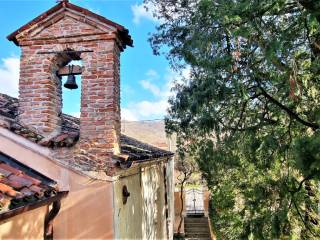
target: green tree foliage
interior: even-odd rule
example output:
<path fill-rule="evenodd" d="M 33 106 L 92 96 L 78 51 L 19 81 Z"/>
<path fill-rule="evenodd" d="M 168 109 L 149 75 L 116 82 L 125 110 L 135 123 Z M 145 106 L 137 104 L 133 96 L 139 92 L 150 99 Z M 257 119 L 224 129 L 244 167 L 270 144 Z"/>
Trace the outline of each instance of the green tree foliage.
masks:
<path fill-rule="evenodd" d="M 170 99 L 169 115 L 166 121 L 168 132 L 176 132 L 182 148 L 196 159 L 212 193 L 212 223 L 219 239 L 320 239 L 319 211 L 320 131 L 320 0 L 312 0 L 145 0 L 155 5 L 156 15 L 160 20 L 160 26 L 150 39 L 155 54 L 165 52 L 173 67 L 180 69 L 189 65 L 191 69 L 190 79 L 175 84 L 176 96 Z"/>

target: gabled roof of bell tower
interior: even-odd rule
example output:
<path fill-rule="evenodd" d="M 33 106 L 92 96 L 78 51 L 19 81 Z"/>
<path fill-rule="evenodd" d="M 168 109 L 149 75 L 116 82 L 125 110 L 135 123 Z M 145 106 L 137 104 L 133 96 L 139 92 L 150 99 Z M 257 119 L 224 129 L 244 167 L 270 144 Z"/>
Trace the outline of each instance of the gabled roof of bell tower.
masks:
<path fill-rule="evenodd" d="M 96 23 L 100 30 L 104 28 L 112 28 L 117 35 L 122 44 L 122 48 L 125 48 L 127 46 L 133 46 L 133 41 L 127 29 L 121 25 L 114 22 L 104 17 L 94 13 L 86 9 L 70 3 L 66 0 L 63 0 L 56 5 L 20 28 L 8 36 L 7 39 L 14 42 L 15 44 L 19 46 L 19 37 L 27 35 L 35 29 L 40 27 L 47 26 L 53 23 L 59 14 L 61 14 L 68 12 L 81 16 L 78 21 L 89 21 L 85 23 Z"/>

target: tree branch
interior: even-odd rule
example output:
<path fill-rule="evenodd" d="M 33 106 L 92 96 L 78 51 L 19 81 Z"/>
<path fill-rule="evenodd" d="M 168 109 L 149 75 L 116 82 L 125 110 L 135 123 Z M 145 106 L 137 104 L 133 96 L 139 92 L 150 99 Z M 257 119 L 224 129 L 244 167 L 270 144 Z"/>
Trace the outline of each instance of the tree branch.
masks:
<path fill-rule="evenodd" d="M 319 12 L 320 10 L 318 6 L 319 6 L 318 1 L 314 0 L 298 0 L 299 3 L 309 12 L 313 14 L 314 14 L 317 19 L 320 25 L 320 16 Z"/>
<path fill-rule="evenodd" d="M 308 230 L 313 236 L 318 237 L 320 236 L 312 231 L 312 230 L 305 221 L 296 203 L 292 197 L 292 201 L 295 208 L 299 216 L 307 230 Z"/>
<path fill-rule="evenodd" d="M 300 191 L 302 187 L 304 182 L 310 180 L 315 176 L 319 173 L 318 172 L 314 172 L 312 173 L 306 177 L 300 182 L 298 187 L 297 189 L 293 191 L 289 191 L 289 192 L 294 194 L 295 193 L 296 193 Z"/>
<path fill-rule="evenodd" d="M 287 112 L 289 116 L 295 119 L 302 124 L 306 126 L 310 127 L 314 130 L 316 130 L 320 128 L 320 126 L 319 125 L 315 123 L 311 123 L 303 119 L 296 113 L 290 109 L 286 106 L 281 103 L 274 98 L 265 91 L 264 88 L 263 89 L 259 83 L 259 88 L 261 91 L 263 96 L 264 96 L 268 99 L 273 103 L 282 109 L 286 112 Z"/>

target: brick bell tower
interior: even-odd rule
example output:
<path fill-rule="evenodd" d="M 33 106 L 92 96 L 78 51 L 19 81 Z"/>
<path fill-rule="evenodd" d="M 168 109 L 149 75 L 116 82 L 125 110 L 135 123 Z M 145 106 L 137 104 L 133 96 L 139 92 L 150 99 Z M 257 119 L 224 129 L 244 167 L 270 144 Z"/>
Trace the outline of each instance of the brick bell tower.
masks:
<path fill-rule="evenodd" d="M 20 63 L 19 98 L 19 114 L 18 119 L 20 124 L 33 130 L 47 138 L 59 134 L 62 126 L 62 89 L 61 76 L 57 73 L 65 71 L 67 63 L 73 60 L 82 60 L 83 65 L 81 69 L 81 83 L 82 87 L 81 98 L 80 137 L 78 147 L 88 161 L 93 161 L 95 166 L 99 168 L 109 162 L 111 155 L 119 153 L 120 135 L 120 52 L 133 43 L 127 29 L 120 25 L 78 6 L 72 4 L 65 0 L 58 4 L 8 36 L 8 39 L 21 48 L 22 53 Z"/>

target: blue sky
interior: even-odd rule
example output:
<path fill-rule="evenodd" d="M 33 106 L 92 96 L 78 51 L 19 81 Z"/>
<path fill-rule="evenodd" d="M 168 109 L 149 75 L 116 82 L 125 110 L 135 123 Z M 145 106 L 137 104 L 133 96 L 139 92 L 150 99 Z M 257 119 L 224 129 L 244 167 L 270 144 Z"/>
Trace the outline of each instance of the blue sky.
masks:
<path fill-rule="evenodd" d="M 124 26 L 128 28 L 134 42 L 134 47 L 126 49 L 121 56 L 121 100 L 122 118 L 128 120 L 139 120 L 160 119 L 164 117 L 167 106 L 167 101 L 173 81 L 177 78 L 177 74 L 170 70 L 169 65 L 164 56 L 154 56 L 148 40 L 149 33 L 155 32 L 155 26 L 159 23 L 153 18 L 151 13 L 146 11 L 142 1 L 132 0 L 71 0 L 70 2 L 88 9 Z M 6 36 L 48 9 L 55 5 L 56 0 L 0 0 L 0 20 L 1 24 L 0 33 L 0 92 L 10 94 L 8 95 L 17 96 L 19 69 L 19 60 L 20 52 L 19 48 L 7 40 Z M 64 111 L 74 115 L 78 115 L 80 110 L 80 91 L 74 91 L 64 90 Z"/>

